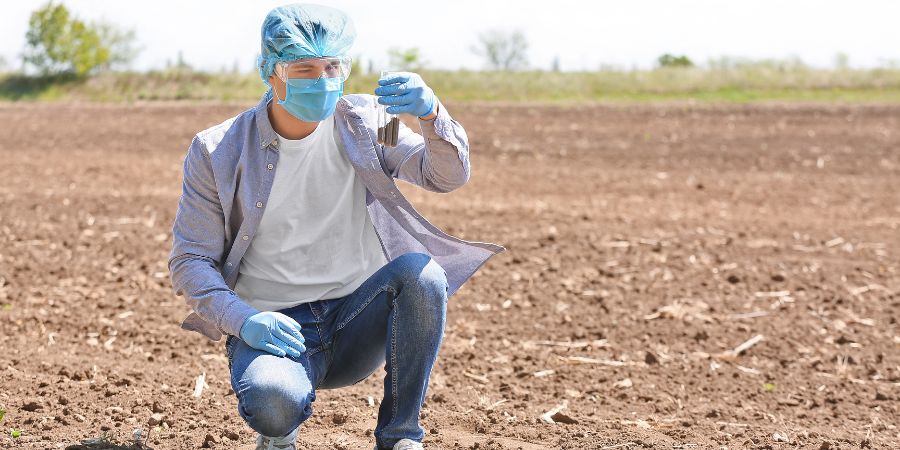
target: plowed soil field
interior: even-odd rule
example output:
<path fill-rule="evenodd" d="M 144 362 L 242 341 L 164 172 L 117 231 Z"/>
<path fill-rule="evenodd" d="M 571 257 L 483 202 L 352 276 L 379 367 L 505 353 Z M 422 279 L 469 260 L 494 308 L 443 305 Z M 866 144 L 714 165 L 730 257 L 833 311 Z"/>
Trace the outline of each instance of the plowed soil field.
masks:
<path fill-rule="evenodd" d="M 782 105 L 513 105 L 465 103 L 447 107 L 469 132 L 473 173 L 468 185 L 450 194 L 431 194 L 404 183 L 402 189 L 429 220 L 462 239 L 502 243 L 509 251 L 495 257 L 450 300 L 446 334 L 423 413 L 429 449 L 817 449 L 900 449 L 900 106 Z M 239 417 L 229 379 L 224 344 L 178 328 L 189 307 L 172 293 L 166 265 L 184 155 L 194 133 L 250 107 L 246 104 L 0 104 L 0 407 L 0 449 L 132 449 L 136 429 L 144 446 L 160 449 L 251 448 L 256 436 Z M 350 388 L 318 392 L 313 416 L 301 430 L 298 446 L 303 449 L 371 449 L 383 371 Z M 201 394 L 193 397 L 198 377 L 206 374 Z"/>

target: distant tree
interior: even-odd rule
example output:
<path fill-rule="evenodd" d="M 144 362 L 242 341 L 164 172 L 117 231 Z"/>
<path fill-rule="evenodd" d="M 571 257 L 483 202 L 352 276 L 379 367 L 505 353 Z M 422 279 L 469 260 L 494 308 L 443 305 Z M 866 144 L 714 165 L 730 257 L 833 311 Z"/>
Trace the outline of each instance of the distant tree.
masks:
<path fill-rule="evenodd" d="M 525 69 L 528 65 L 528 59 L 527 54 L 529 45 L 526 37 L 522 31 L 505 32 L 500 30 L 491 30 L 478 35 L 478 44 L 471 48 L 472 52 L 484 59 L 487 66 L 492 69 L 507 71 Z"/>
<path fill-rule="evenodd" d="M 31 14 L 28 31 L 26 33 L 26 48 L 23 58 L 24 63 L 32 65 L 43 75 L 51 75 L 65 73 L 86 74 L 109 60 L 109 50 L 100 46 L 100 37 L 96 30 L 92 29 L 82 21 L 72 18 L 67 8 L 62 5 L 55 5 L 51 2 Z"/>
<path fill-rule="evenodd" d="M 418 48 L 413 47 L 404 49 L 398 48 L 392 48 L 388 50 L 389 63 L 391 68 L 407 71 L 417 71 L 423 69 L 426 64 Z"/>
<path fill-rule="evenodd" d="M 29 27 L 26 33 L 26 47 L 22 57 L 24 66 L 33 66 L 41 75 L 73 74 L 81 77 L 97 70 L 109 69 L 122 65 L 126 65 L 132 61 L 137 52 L 134 46 L 134 32 L 121 30 L 108 23 L 89 24 L 74 17 L 64 5 L 50 2 L 32 13 L 29 20 Z"/>
<path fill-rule="evenodd" d="M 560 61 L 558 56 L 555 56 L 553 60 L 551 66 L 551 70 L 554 72 L 560 72 L 561 68 L 560 67 Z"/>
<path fill-rule="evenodd" d="M 725 71 L 730 70 L 735 68 L 738 63 L 733 57 L 725 56 L 720 56 L 708 60 L 706 65 L 711 69 Z"/>
<path fill-rule="evenodd" d="M 657 60 L 660 67 L 691 67 L 695 65 L 688 57 L 684 55 L 678 56 L 666 53 L 660 56 Z"/>
<path fill-rule="evenodd" d="M 108 49 L 109 53 L 109 58 L 106 63 L 102 65 L 102 69 L 109 70 L 128 69 L 141 50 L 136 44 L 136 35 L 134 30 L 120 28 L 107 22 L 100 22 L 93 25 L 100 37 L 101 45 Z"/>
<path fill-rule="evenodd" d="M 0 71 L 4 71 L 7 70 L 8 66 L 8 64 L 6 58 L 1 55 L 0 56 Z"/>
<path fill-rule="evenodd" d="M 840 70 L 848 70 L 850 67 L 849 56 L 845 53 L 837 53 L 834 58 L 834 65 L 835 69 Z"/>
<path fill-rule="evenodd" d="M 183 56 L 183 53 L 180 49 L 177 54 L 177 58 L 174 66 L 170 68 L 179 71 L 192 71 L 193 67 L 187 63 Z"/>
<path fill-rule="evenodd" d="M 351 68 L 350 73 L 353 74 L 362 74 L 362 60 L 358 55 L 357 57 L 353 57 L 351 61 Z"/>

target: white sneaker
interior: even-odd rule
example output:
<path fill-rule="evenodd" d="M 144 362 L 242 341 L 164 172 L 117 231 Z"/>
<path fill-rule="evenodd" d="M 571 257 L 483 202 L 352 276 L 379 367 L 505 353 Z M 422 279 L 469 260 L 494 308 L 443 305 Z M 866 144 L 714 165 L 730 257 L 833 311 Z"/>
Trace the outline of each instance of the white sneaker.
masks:
<path fill-rule="evenodd" d="M 393 446 L 393 450 L 424 450 L 422 443 L 418 442 L 408 439 L 402 439 Z"/>
<path fill-rule="evenodd" d="M 268 437 L 258 434 L 256 446 L 256 450 L 296 450 L 296 440 L 299 428 L 299 426 L 286 436 L 282 437 Z"/>
<path fill-rule="evenodd" d="M 394 450 L 424 450 L 423 444 L 409 439 L 402 439 L 395 444 L 392 448 Z M 379 448 L 376 444 L 375 450 L 379 450 Z"/>

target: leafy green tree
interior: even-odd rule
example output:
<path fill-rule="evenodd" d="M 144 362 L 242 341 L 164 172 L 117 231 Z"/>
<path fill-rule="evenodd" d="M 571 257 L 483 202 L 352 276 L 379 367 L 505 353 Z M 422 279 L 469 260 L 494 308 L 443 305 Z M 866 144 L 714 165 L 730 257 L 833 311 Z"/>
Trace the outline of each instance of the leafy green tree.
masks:
<path fill-rule="evenodd" d="M 408 48 L 404 49 L 398 48 L 392 48 L 388 50 L 389 62 L 391 68 L 396 70 L 413 71 L 418 71 L 424 68 L 426 64 L 418 48 Z"/>
<path fill-rule="evenodd" d="M 138 51 L 134 47 L 135 36 L 133 31 L 123 31 L 107 23 L 90 24 L 74 17 L 63 4 L 55 4 L 51 1 L 31 14 L 28 31 L 26 33 L 26 48 L 23 54 L 23 62 L 33 67 L 42 75 L 54 75 L 69 74 L 81 76 L 100 70 L 107 70 L 130 63 Z"/>
<path fill-rule="evenodd" d="M 100 38 L 101 45 L 108 49 L 109 59 L 99 67 L 102 69 L 109 70 L 128 68 L 139 53 L 141 49 L 136 46 L 136 35 L 134 30 L 120 28 L 107 22 L 99 22 L 93 26 Z"/>
<path fill-rule="evenodd" d="M 666 53 L 660 56 L 657 60 L 660 67 L 691 67 L 695 65 L 688 57 L 684 55 L 678 56 Z"/>

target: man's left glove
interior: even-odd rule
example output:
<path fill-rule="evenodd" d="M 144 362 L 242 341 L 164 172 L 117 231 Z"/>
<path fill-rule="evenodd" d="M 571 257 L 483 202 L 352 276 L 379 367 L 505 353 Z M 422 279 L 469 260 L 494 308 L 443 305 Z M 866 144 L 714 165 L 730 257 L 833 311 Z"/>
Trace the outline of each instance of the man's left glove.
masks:
<path fill-rule="evenodd" d="M 436 101 L 435 95 L 418 74 L 409 72 L 393 72 L 378 81 L 379 87 L 375 89 L 375 94 L 379 96 L 378 103 L 389 106 L 385 109 L 387 113 L 394 114 L 406 113 L 421 117 L 427 116 L 434 112 Z"/>

